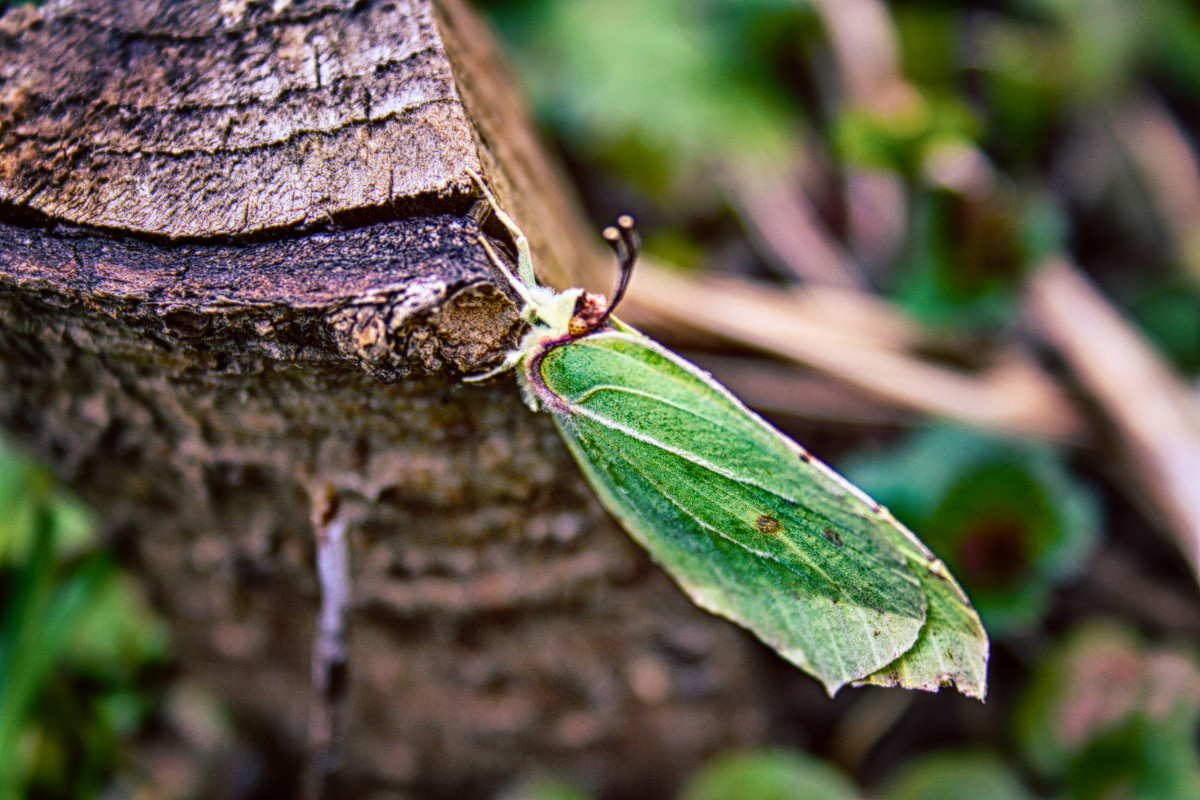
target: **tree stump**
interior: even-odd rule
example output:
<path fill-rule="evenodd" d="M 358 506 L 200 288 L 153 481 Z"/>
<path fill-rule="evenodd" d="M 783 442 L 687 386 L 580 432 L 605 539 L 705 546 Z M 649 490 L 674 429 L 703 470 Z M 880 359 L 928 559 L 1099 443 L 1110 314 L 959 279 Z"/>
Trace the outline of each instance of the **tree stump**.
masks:
<path fill-rule="evenodd" d="M 478 244 L 468 169 L 485 173 L 529 234 L 547 279 L 560 285 L 585 273 L 595 258 L 532 134 L 482 26 L 457 0 L 240 0 L 54 0 L 8 10 L 0 25 L 0 422 L 91 503 L 118 555 L 141 574 L 171 625 L 181 672 L 216 691 L 244 724 L 296 759 L 305 747 L 310 701 L 310 652 L 318 603 L 314 563 L 314 509 L 328 492 L 348 524 L 352 579 L 348 719 L 340 785 L 349 797 L 484 797 L 527 770 L 552 770 L 616 798 L 661 797 L 717 748 L 759 740 L 770 721 L 767 698 L 778 664 L 738 630 L 695 609 L 598 506 L 547 419 L 529 414 L 509 378 L 484 387 L 460 384 L 460 377 L 495 361 L 520 333 L 514 307 Z"/>

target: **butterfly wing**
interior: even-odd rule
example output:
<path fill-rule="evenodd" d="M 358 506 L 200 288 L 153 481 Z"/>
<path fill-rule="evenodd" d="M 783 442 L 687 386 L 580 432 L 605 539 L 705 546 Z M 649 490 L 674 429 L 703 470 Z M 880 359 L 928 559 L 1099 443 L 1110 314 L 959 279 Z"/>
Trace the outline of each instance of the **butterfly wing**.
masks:
<path fill-rule="evenodd" d="M 831 693 L 848 682 L 865 680 L 908 652 L 917 640 L 928 612 L 925 591 L 896 541 L 911 538 L 887 512 L 763 421 L 705 373 L 640 334 L 603 331 L 551 349 L 541 360 L 539 374 L 567 411 L 554 417 L 566 442 L 605 506 L 699 606 L 744 625 L 793 663 L 820 679 Z"/>

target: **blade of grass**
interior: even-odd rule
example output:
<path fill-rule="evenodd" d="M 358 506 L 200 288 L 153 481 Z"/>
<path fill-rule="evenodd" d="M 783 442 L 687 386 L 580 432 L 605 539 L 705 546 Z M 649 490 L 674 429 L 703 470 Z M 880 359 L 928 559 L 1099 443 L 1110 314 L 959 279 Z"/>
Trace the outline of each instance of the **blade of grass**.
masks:
<path fill-rule="evenodd" d="M 110 563 L 101 554 L 87 557 L 62 578 L 56 569 L 55 538 L 52 510 L 42 502 L 34 514 L 33 546 L 28 561 L 20 571 L 7 601 L 0 630 L 0 784 L 0 798 L 19 797 L 21 763 L 20 739 L 38 695 L 70 640 L 72 632 L 97 594 L 101 584 L 110 574 Z"/>

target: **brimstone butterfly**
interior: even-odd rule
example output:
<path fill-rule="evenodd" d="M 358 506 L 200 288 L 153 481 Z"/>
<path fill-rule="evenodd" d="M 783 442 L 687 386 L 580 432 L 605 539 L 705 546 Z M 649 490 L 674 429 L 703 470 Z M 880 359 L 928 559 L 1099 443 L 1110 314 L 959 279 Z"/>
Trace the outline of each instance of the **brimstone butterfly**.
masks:
<path fill-rule="evenodd" d="M 548 412 L 587 479 L 607 509 L 698 606 L 745 626 L 789 661 L 820 680 L 831 695 L 846 684 L 873 684 L 930 690 L 949 685 L 980 700 L 985 696 L 988 640 L 975 610 L 940 560 L 886 510 L 760 418 L 703 371 L 610 315 L 627 288 L 640 245 L 629 216 L 604 232 L 620 263 L 621 279 L 612 302 L 578 288 L 557 292 L 537 284 L 527 240 L 478 175 L 471 175 L 514 240 L 519 258 L 516 276 L 482 235 L 480 241 L 521 302 L 529 331 L 498 367 L 470 381 L 515 369 L 527 405 Z"/>

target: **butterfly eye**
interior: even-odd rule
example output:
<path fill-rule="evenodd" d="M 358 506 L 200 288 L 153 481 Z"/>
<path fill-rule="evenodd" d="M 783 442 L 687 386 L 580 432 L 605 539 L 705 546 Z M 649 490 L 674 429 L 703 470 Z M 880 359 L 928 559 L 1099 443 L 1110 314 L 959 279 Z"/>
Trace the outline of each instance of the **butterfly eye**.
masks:
<path fill-rule="evenodd" d="M 572 339 L 579 338 L 601 328 L 608 317 L 611 304 L 606 305 L 604 297 L 584 291 L 577 299 L 573 316 L 569 319 L 567 332 Z"/>
<path fill-rule="evenodd" d="M 571 317 L 568 324 L 568 334 L 573 338 L 578 338 L 587 334 L 590 330 L 588 323 L 578 315 Z"/>

